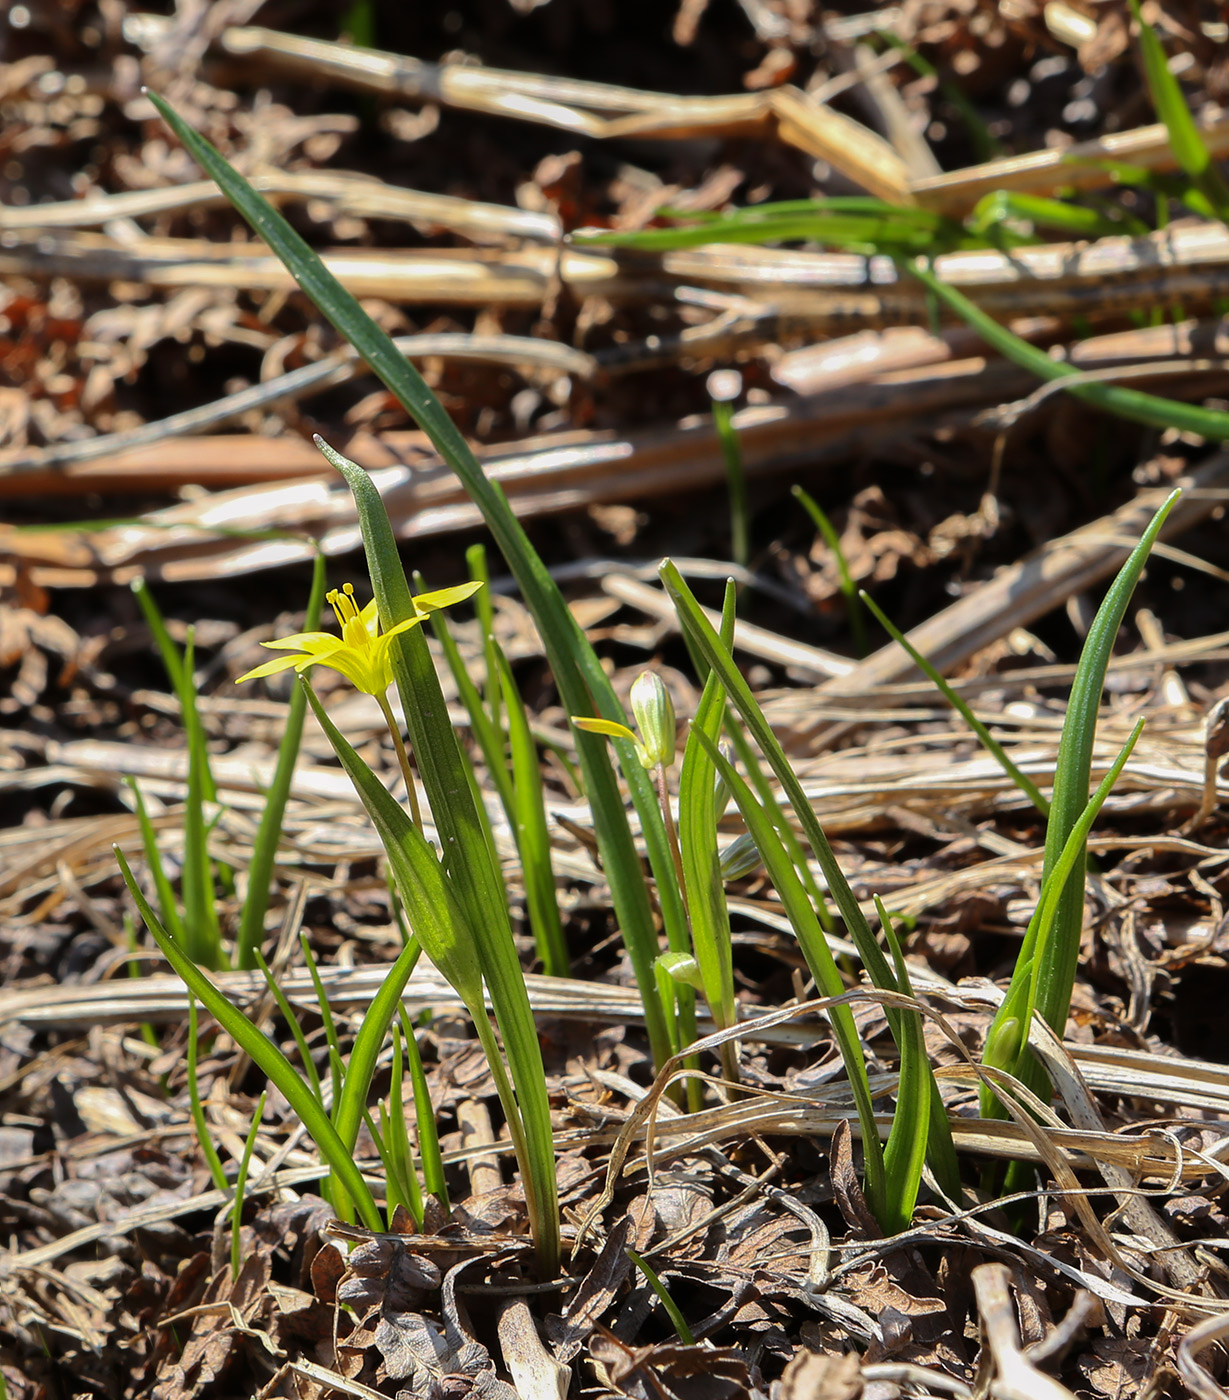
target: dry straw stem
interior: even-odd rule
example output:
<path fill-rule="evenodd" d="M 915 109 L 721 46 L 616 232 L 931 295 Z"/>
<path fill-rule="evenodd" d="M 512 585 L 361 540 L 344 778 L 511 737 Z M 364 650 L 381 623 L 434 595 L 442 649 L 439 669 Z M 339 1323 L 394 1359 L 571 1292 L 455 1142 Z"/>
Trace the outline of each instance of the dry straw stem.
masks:
<path fill-rule="evenodd" d="M 896 324 L 930 325 L 934 312 L 921 285 L 882 257 L 728 245 L 712 245 L 627 258 L 594 249 L 530 247 L 510 251 L 486 249 L 336 250 L 322 253 L 326 266 L 355 296 L 434 305 L 540 307 L 564 285 L 575 296 L 600 296 L 619 304 L 661 301 L 664 282 L 686 300 L 695 286 L 772 306 L 795 326 L 826 333 Z M 1191 312 L 1214 306 L 1229 258 L 1229 228 L 1212 222 L 1186 222 L 1141 238 L 1114 236 L 1093 241 L 1021 247 L 1006 254 L 990 249 L 947 253 L 934 260 L 934 273 L 998 320 L 1041 315 L 1095 318 L 1126 316 L 1148 307 L 1181 304 Z M 149 236 L 133 246 L 99 234 L 52 230 L 11 230 L 0 248 L 0 275 L 45 279 L 60 276 L 83 282 L 137 281 L 161 288 L 200 287 L 289 292 L 295 284 L 278 259 L 255 240 L 245 245 Z"/>
<path fill-rule="evenodd" d="M 1074 1400 L 1072 1392 L 1036 1367 L 1022 1349 L 1010 1291 L 1010 1272 L 1004 1264 L 987 1262 L 976 1267 L 971 1274 L 985 1344 L 993 1360 L 995 1374 L 989 1382 L 987 1394 L 995 1400 Z"/>
<path fill-rule="evenodd" d="M 1134 1181 L 1173 1188 L 1180 1182 L 1199 1180 L 1225 1168 L 1154 1130 L 1110 1133 L 1103 1129 L 1052 1127 L 1040 1146 L 1024 1129 L 1010 1122 L 953 1119 L 954 1135 L 961 1151 L 1007 1159 L 1016 1157 L 1081 1171 L 1106 1162 L 1132 1174 Z M 828 1136 L 840 1121 L 857 1121 L 853 1104 L 839 1084 L 811 1093 L 759 1093 L 694 1114 L 660 1117 L 653 1131 L 660 1150 L 681 1156 L 707 1145 L 742 1139 L 748 1134 Z M 175 976 L 152 975 L 132 984 L 126 981 L 70 988 L 34 988 L 0 994 L 0 1027 L 14 1023 L 66 1031 L 137 1021 L 165 1024 L 183 1021 L 188 994 Z M 1175 1108 L 1190 1104 L 1222 1117 L 1229 1112 L 1229 1089 L 1222 1067 L 1139 1052 L 1107 1052 L 1071 1044 L 1064 1049 L 1095 1091 Z M 643 1018 L 635 990 L 531 975 L 525 978 L 535 1013 L 590 1024 L 638 1024 Z M 711 1022 L 702 1018 L 703 1047 L 717 1047 L 733 1035 L 764 1044 L 810 1044 L 827 1033 L 815 1016 L 829 1002 L 814 1001 L 768 1013 L 727 1032 L 711 1032 Z M 361 1013 L 380 988 L 381 968 L 322 968 L 320 972 L 331 1005 L 340 1016 Z M 403 1003 L 411 1016 L 424 1009 L 460 1009 L 460 999 L 436 971 L 420 964 L 406 989 Z M 265 988 L 258 974 L 227 973 L 216 974 L 214 983 L 240 1007 L 258 1002 Z M 281 987 L 291 1005 L 306 1012 L 315 1006 L 315 990 L 307 973 L 291 970 L 282 975 Z M 968 1090 L 977 1083 L 974 1066 L 942 1071 L 942 1082 Z M 628 1144 L 648 1136 L 648 1109 L 622 1130 Z M 895 1092 L 894 1074 L 872 1075 L 872 1091 L 878 1099 Z M 887 1000 L 887 994 L 853 991 L 841 1001 Z M 878 1121 L 885 1134 L 891 1120 L 885 1113 Z M 895 998 L 900 1004 L 917 1005 L 911 998 Z M 962 1004 L 954 992 L 944 998 Z M 613 1131 L 599 1140 L 614 1141 Z"/>
<path fill-rule="evenodd" d="M 522 238 L 553 243 L 561 234 L 560 222 L 552 215 L 404 188 L 357 172 L 330 169 L 326 171 L 283 172 L 272 171 L 251 176 L 251 184 L 274 203 L 324 201 L 332 212 L 393 222 L 404 221 L 433 232 L 442 229 L 482 242 Z M 94 193 L 85 198 L 24 207 L 0 206 L 0 230 L 103 227 L 112 221 L 230 205 L 215 183 L 205 180 L 158 189 L 128 191 L 117 194 Z"/>
<path fill-rule="evenodd" d="M 357 524 L 349 492 L 318 475 L 317 454 L 296 439 L 258 440 L 258 452 L 244 462 L 245 438 L 204 438 L 168 446 L 125 448 L 126 434 L 109 440 L 119 455 L 38 471 L 39 454 L 22 453 L 0 460 L 0 496 L 10 492 L 166 489 L 170 477 L 225 484 L 237 472 L 312 478 L 212 493 L 204 499 L 151 512 L 132 524 L 84 531 L 18 532 L 0 527 L 0 586 L 12 585 L 18 561 L 43 586 L 80 587 L 135 577 L 187 581 L 309 559 L 318 541 L 328 556 L 355 548 Z M 748 475 L 763 476 L 803 461 L 836 463 L 911 431 L 918 418 L 952 414 L 960 422 L 975 410 L 1029 395 L 1036 382 L 1027 372 L 982 356 L 926 365 L 937 351 L 930 339 L 912 342 L 922 367 L 851 370 L 847 361 L 867 361 L 868 341 L 861 335 L 829 347 L 828 366 L 844 352 L 847 371 L 830 390 L 743 410 L 735 416 Z M 722 479 L 719 441 L 711 423 L 701 421 L 622 435 L 603 432 L 544 436 L 482 453 L 483 464 L 523 518 L 713 485 Z M 423 450 L 419 434 L 404 433 L 354 438 L 346 450 L 377 475 L 397 535 L 406 540 L 475 527 L 481 518 L 450 472 Z M 1144 513 L 1127 506 L 1104 525 L 1094 523 L 1016 567 L 1027 585 L 1009 610 L 997 610 L 977 592 L 927 624 L 941 630 L 949 616 L 977 613 L 976 630 L 961 622 L 954 637 L 984 638 L 1001 616 L 1020 626 L 1021 607 L 1036 605 L 1039 613 L 1067 595 L 1057 559 L 1070 568 L 1096 550 L 1097 532 L 1104 528 L 1127 539 Z M 1080 345 L 1071 361 L 1087 369 L 1182 359 L 1195 350 L 1225 351 L 1219 333 L 1187 325 L 1104 337 Z M 1223 456 L 1216 456 L 1191 475 L 1194 491 L 1224 486 Z M 1214 507 L 1206 500 L 1191 500 L 1189 492 L 1168 532 L 1192 524 Z M 906 666 L 894 645 L 853 672 L 880 678 L 878 668 Z M 283 539 L 234 539 L 223 532 L 236 529 L 286 531 Z M 53 458 L 103 451 L 107 439 L 52 452 Z M 476 355 L 522 354 L 520 341 L 514 346 L 474 345 Z M 818 654 L 812 666 L 799 656 L 796 663 L 821 678 L 833 673 Z M 136 431 L 138 441 L 161 435 L 157 424 Z M 852 375 L 870 370 L 864 383 L 851 382 Z M 416 458 L 413 468 L 390 464 Z"/>
<path fill-rule="evenodd" d="M 759 92 L 709 97 L 684 97 L 580 80 L 451 63 L 433 64 L 408 57 L 251 27 L 225 29 L 219 41 L 225 52 L 318 81 L 323 77 L 358 90 L 436 102 L 444 106 L 539 123 L 580 136 L 598 139 L 693 139 L 697 137 L 766 135 L 824 160 L 858 184 L 885 199 L 912 204 L 906 167 L 889 144 L 876 134 L 790 85 Z"/>
<path fill-rule="evenodd" d="M 798 89 L 788 85 L 763 93 L 687 98 L 571 79 L 446 63 L 439 64 L 261 29 L 236 27 L 224 31 L 219 42 L 227 52 L 293 71 L 315 83 L 322 73 L 355 88 L 540 123 L 588 137 L 687 138 L 776 130 L 777 138 L 823 159 L 871 193 L 903 204 L 916 203 L 953 215 L 967 213 L 983 195 L 999 190 L 1045 194 L 1059 187 L 1105 188 L 1114 182 L 1104 162 L 1124 162 L 1159 172 L 1177 166 L 1165 125 L 1157 123 L 1067 147 L 997 160 L 946 174 L 910 178 L 909 168 L 888 144 L 862 125 L 831 111 Z M 1229 118 L 1219 117 L 1199 128 L 1213 158 L 1229 155 Z"/>

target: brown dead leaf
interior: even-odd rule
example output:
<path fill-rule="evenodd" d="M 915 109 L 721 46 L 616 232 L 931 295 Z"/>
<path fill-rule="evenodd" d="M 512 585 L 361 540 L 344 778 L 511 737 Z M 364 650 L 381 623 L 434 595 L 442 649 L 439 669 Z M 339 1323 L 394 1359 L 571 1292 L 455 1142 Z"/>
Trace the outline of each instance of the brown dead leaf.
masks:
<path fill-rule="evenodd" d="M 576 1291 L 564 1317 L 554 1316 L 547 1319 L 546 1330 L 559 1361 L 568 1364 L 577 1356 L 583 1344 L 613 1301 L 632 1267 L 626 1249 L 633 1222 L 630 1214 L 619 1221 L 610 1232 L 602 1249 Z"/>
<path fill-rule="evenodd" d="M 1091 1352 L 1081 1356 L 1078 1365 L 1094 1391 L 1118 1400 L 1130 1400 L 1139 1393 L 1143 1383 L 1155 1374 L 1157 1361 L 1152 1344 L 1144 1339 L 1128 1339 L 1117 1337 L 1100 1337 L 1092 1343 Z"/>
<path fill-rule="evenodd" d="M 717 1348 L 703 1343 L 689 1346 L 678 1342 L 668 1341 L 645 1347 L 636 1347 L 625 1344 L 602 1327 L 593 1338 L 590 1350 L 599 1377 L 620 1394 L 638 1397 L 661 1397 L 665 1400 L 732 1400 L 747 1393 L 750 1383 L 748 1366 L 742 1352 L 735 1347 Z"/>
<path fill-rule="evenodd" d="M 787 1365 L 782 1375 L 777 1400 L 857 1400 L 863 1389 L 860 1363 L 857 1354 L 826 1355 L 807 1350 L 799 1350 Z"/>
<path fill-rule="evenodd" d="M 377 1350 L 389 1376 L 399 1380 L 415 1371 L 423 1345 L 420 1318 L 415 1309 L 441 1285 L 440 1269 L 431 1260 L 416 1254 L 396 1235 L 380 1234 L 356 1246 L 349 1256 L 345 1275 L 336 1288 L 336 1303 L 353 1311 L 355 1324 L 346 1338 L 337 1342 L 338 1361 L 344 1373 L 352 1380 L 374 1359 L 368 1353 Z"/>

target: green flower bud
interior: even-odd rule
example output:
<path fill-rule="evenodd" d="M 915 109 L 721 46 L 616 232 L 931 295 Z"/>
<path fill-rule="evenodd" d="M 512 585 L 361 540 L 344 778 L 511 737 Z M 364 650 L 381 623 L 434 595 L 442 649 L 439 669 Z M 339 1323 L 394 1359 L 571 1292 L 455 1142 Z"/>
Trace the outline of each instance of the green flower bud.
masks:
<path fill-rule="evenodd" d="M 741 835 L 720 854 L 720 870 L 723 881 L 728 883 L 751 873 L 762 865 L 762 858 L 753 838 L 749 832 Z"/>
<path fill-rule="evenodd" d="M 660 955 L 655 961 L 655 967 L 659 974 L 664 973 L 672 980 L 690 986 L 699 991 L 703 991 L 703 984 L 697 961 L 691 954 L 679 952 L 667 952 Z"/>
<path fill-rule="evenodd" d="M 640 731 L 644 752 L 640 759 L 644 767 L 651 768 L 659 764 L 668 767 L 674 762 L 676 746 L 677 730 L 674 706 L 665 684 L 656 672 L 646 671 L 639 675 L 631 687 L 630 700 L 633 713 Z"/>

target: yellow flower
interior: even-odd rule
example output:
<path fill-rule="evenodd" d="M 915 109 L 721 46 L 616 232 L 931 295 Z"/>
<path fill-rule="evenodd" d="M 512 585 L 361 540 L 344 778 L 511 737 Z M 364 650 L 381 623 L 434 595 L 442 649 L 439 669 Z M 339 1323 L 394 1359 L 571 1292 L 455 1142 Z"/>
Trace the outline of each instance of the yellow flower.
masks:
<path fill-rule="evenodd" d="M 415 615 L 380 634 L 377 604 L 374 599 L 360 610 L 355 602 L 353 584 L 327 594 L 342 632 L 340 636 L 322 632 L 307 632 L 262 643 L 268 649 L 299 653 L 275 658 L 239 677 L 237 683 L 271 675 L 293 667 L 298 674 L 319 663 L 343 673 L 357 688 L 373 696 L 382 697 L 392 680 L 389 652 L 392 638 L 420 624 L 430 613 L 468 599 L 482 584 L 471 582 L 460 586 L 419 595 L 412 599 Z"/>

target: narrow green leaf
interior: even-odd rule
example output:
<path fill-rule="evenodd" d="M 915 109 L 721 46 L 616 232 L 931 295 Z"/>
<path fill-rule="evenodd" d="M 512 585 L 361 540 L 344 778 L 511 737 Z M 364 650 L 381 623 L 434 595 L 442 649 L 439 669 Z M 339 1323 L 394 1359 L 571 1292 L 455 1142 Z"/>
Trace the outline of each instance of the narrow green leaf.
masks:
<path fill-rule="evenodd" d="M 183 811 L 185 848 L 182 873 L 185 937 L 185 948 L 194 960 L 212 969 L 223 965 L 212 865 L 208 850 L 208 827 L 203 809 L 213 787 L 203 729 L 195 703 L 194 660 L 194 629 L 190 628 L 185 649 L 180 696 L 188 746 L 188 771 L 186 799 Z"/>
<path fill-rule="evenodd" d="M 459 693 L 470 719 L 472 733 L 478 744 L 509 824 L 514 828 L 516 807 L 512 777 L 507 765 L 503 735 L 484 704 L 484 700 L 465 665 L 445 613 L 441 611 L 431 615 L 430 626 L 441 647 Z M 483 597 L 485 589 L 475 595 L 475 599 Z"/>
<path fill-rule="evenodd" d="M 413 1028 L 402 1009 L 400 1016 L 414 1101 L 418 1148 L 425 1190 L 439 1199 L 446 1209 L 450 1205 L 436 1119 L 429 1095 L 427 1080 Z"/>
<path fill-rule="evenodd" d="M 190 1112 L 198 1142 L 215 1187 L 224 1191 L 228 1189 L 229 1185 L 217 1151 L 209 1132 L 200 1095 L 197 1069 L 199 1052 L 197 998 L 189 994 L 189 1014 L 188 1041 L 186 1055 L 186 1073 L 189 1092 Z"/>
<path fill-rule="evenodd" d="M 1007 775 L 1034 805 L 1044 818 L 1049 816 L 1050 804 L 1033 781 L 1017 766 L 981 720 L 977 718 L 968 704 L 932 664 L 895 626 L 867 593 L 862 590 L 861 597 L 866 606 L 889 634 L 906 652 L 974 731 L 983 746 L 999 764 Z"/>
<path fill-rule="evenodd" d="M 682 1313 L 657 1273 L 648 1265 L 640 1254 L 628 1248 L 627 1255 L 644 1276 L 650 1287 L 661 1302 L 681 1342 L 687 1346 L 695 1346 L 695 1338 Z"/>
<path fill-rule="evenodd" d="M 789 854 L 815 908 L 822 927 L 829 933 L 834 929 L 834 921 L 825 896 L 814 876 L 804 849 L 777 798 L 759 755 L 753 747 L 732 706 L 726 705 L 725 731 L 731 740 L 734 750 L 775 830 Z"/>
<path fill-rule="evenodd" d="M 323 1098 L 320 1078 L 306 1038 L 294 1009 L 273 976 L 258 947 L 255 952 L 257 966 L 265 980 L 266 985 L 290 1031 L 297 1047 L 305 1073 L 317 1100 L 323 1105 Z"/>
<path fill-rule="evenodd" d="M 866 656 L 866 632 L 861 610 L 861 595 L 855 583 L 842 547 L 839 535 L 826 514 L 805 489 L 795 484 L 791 489 L 791 493 L 803 506 L 820 532 L 837 565 L 840 590 L 846 601 L 846 606 L 856 654 L 860 657 Z"/>
<path fill-rule="evenodd" d="M 997 322 L 956 289 L 916 263 L 909 269 L 930 293 L 974 329 L 996 352 L 1048 382 L 1074 378 L 1075 382 L 1066 388 L 1073 396 L 1120 417 L 1158 428 L 1177 428 L 1213 441 L 1229 440 L 1229 412 L 1204 408 L 1122 386 L 1080 382 L 1080 372 L 1072 365 L 1051 359 L 1046 353 L 1018 337 Z"/>
<path fill-rule="evenodd" d="M 231 1234 L 231 1265 L 232 1279 L 238 1279 L 242 1260 L 241 1243 L 242 1213 L 245 1200 L 248 1173 L 267 1098 L 267 1090 L 261 1092 L 253 1114 L 253 1119 L 239 1164 L 232 1207 Z"/>
<path fill-rule="evenodd" d="M 379 1232 L 384 1224 L 369 1190 L 351 1155 L 309 1088 L 278 1047 L 233 1006 L 199 967 L 188 958 L 163 928 L 136 881 L 121 849 L 116 845 L 115 854 L 130 893 L 150 933 L 175 972 L 231 1038 L 281 1092 L 356 1205 L 364 1225 Z"/>
<path fill-rule="evenodd" d="M 520 857 L 529 916 L 539 957 L 547 975 L 564 977 L 570 973 L 570 960 L 559 910 L 538 752 L 532 736 L 525 708 L 508 662 L 501 648 L 495 643 L 492 654 L 507 720 L 512 762 L 515 803 L 513 825 Z"/>
<path fill-rule="evenodd" d="M 497 667 L 492 650 L 495 644 L 493 601 L 490 592 L 490 579 L 485 546 L 479 542 L 467 547 L 466 554 L 467 572 L 471 578 L 479 580 L 485 585 L 475 597 L 475 609 L 481 631 L 486 667 L 485 686 L 487 706 L 492 723 L 498 728 L 502 725 L 501 710 L 502 699 Z"/>
<path fill-rule="evenodd" d="M 331 1101 L 334 1111 L 340 1101 L 344 1076 L 342 1069 L 342 1058 L 336 1024 L 315 956 L 306 933 L 302 931 L 299 936 L 300 947 L 314 990 L 322 1022 L 330 1069 Z"/>
<path fill-rule="evenodd" d="M 884 1151 L 885 1184 L 888 1215 L 883 1224 L 889 1234 L 905 1230 L 911 1224 L 926 1158 L 931 1121 L 931 1088 L 933 1080 L 929 1065 L 921 1016 L 918 1012 L 902 1009 L 899 1018 L 900 1029 L 898 1048 L 900 1062 L 897 1101 L 891 1129 Z M 914 995 L 901 946 L 886 909 L 876 894 L 875 904 L 891 953 L 902 994 Z"/>
<path fill-rule="evenodd" d="M 822 995 L 836 998 L 847 991 L 823 932 L 793 864 L 749 786 L 701 729 L 693 727 L 692 734 L 730 789 L 745 822 L 761 852 L 766 870 L 776 889 L 812 975 Z M 852 1013 L 847 1005 L 834 1006 L 828 1012 L 858 1112 L 865 1164 L 867 1202 L 884 1228 L 895 1217 L 886 1194 L 883 1156 L 863 1052 Z"/>
<path fill-rule="evenodd" d="M 725 1029 L 736 1023 L 731 932 L 717 841 L 717 769 L 699 737 L 703 736 L 715 745 L 721 732 L 726 696 L 719 676 L 711 668 L 685 746 L 679 789 L 679 836 L 693 946 L 706 998 L 717 1027 Z M 731 581 L 726 588 L 722 619 L 721 642 L 728 648 L 732 642 L 736 593 Z M 727 1078 L 736 1076 L 736 1055 L 723 1056 Z"/>
<path fill-rule="evenodd" d="M 166 873 L 157 844 L 156 832 L 149 818 L 141 792 L 135 778 L 127 776 L 125 780 L 133 796 L 142 838 L 143 847 L 158 898 L 162 920 L 172 936 L 182 943 L 184 939 L 184 929 L 170 881 Z"/>
<path fill-rule="evenodd" d="M 710 399 L 712 418 L 719 438 L 726 475 L 731 526 L 731 551 L 733 560 L 742 567 L 747 567 L 750 557 L 750 534 L 746 476 L 739 436 L 733 422 L 733 404 L 715 397 Z"/>
<path fill-rule="evenodd" d="M 1090 627 L 1072 685 L 1056 761 L 1055 777 L 1046 837 L 1043 885 L 1063 859 L 1067 843 L 1087 810 L 1094 742 L 1107 664 L 1132 593 L 1165 520 L 1180 494 L 1176 490 L 1160 508 L 1110 587 Z M 1057 903 L 1052 932 L 1046 932 L 1045 958 L 1038 957 L 1039 926 L 1036 918 L 1031 922 L 1020 951 L 1009 992 L 992 1025 L 991 1036 L 1012 1010 L 1013 994 L 1027 967 L 1034 990 L 1034 1004 L 1049 1025 L 1061 1036 L 1066 1023 L 1077 968 L 1083 917 L 1085 860 L 1083 843 L 1064 883 L 1055 893 Z M 1020 1076 L 1029 1087 L 1044 1093 L 1045 1079 L 1039 1065 L 1030 1058 Z"/>

